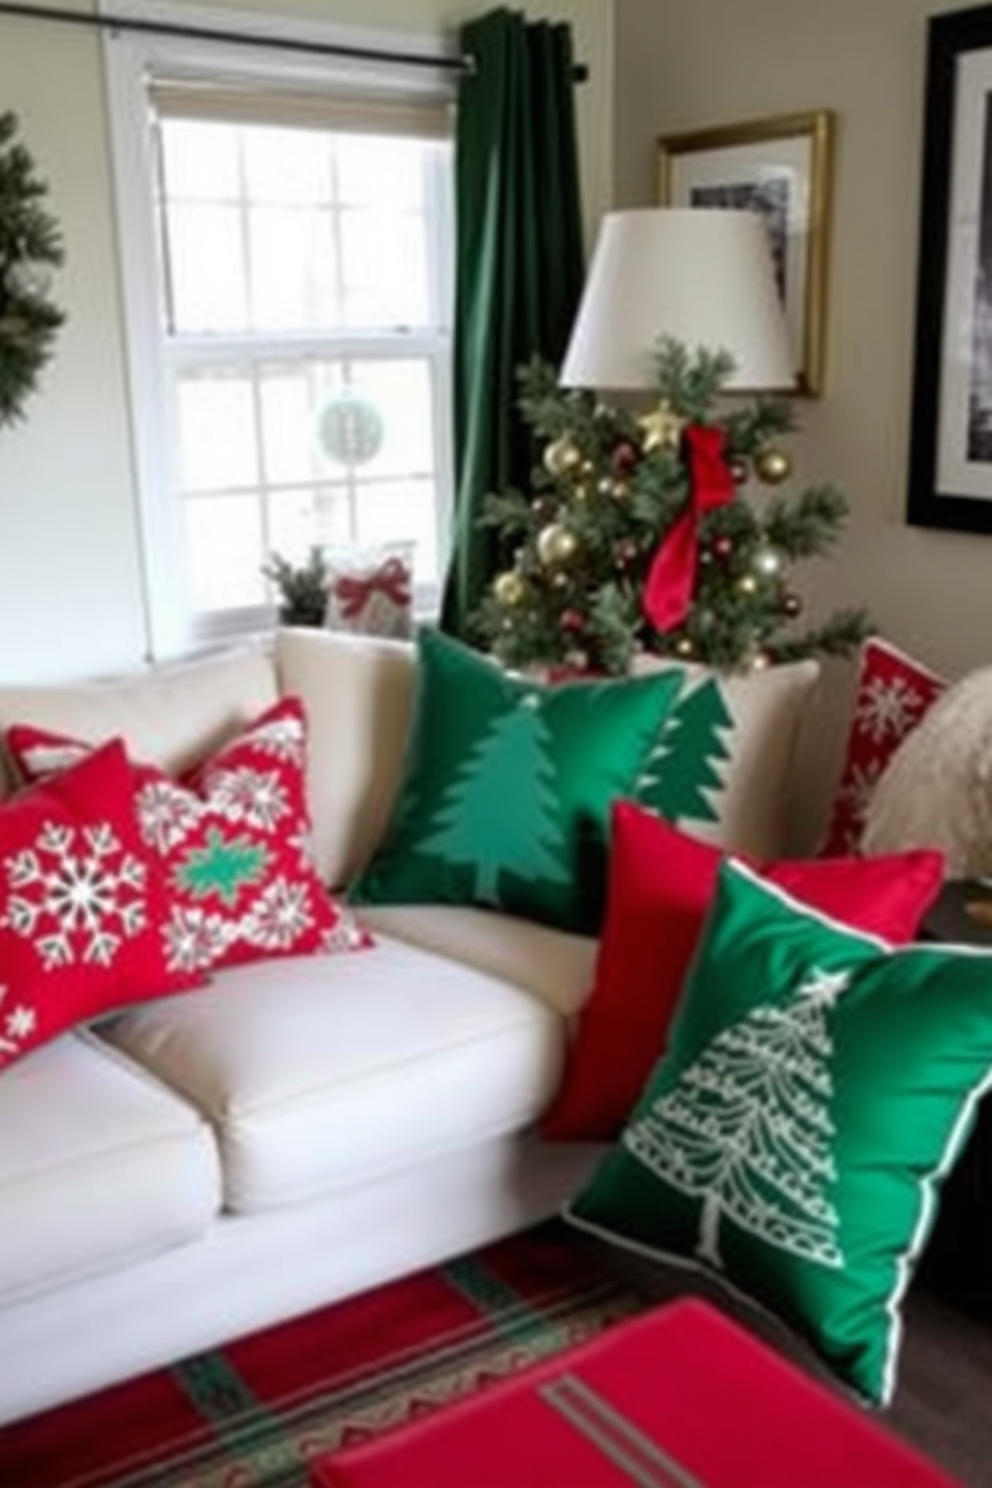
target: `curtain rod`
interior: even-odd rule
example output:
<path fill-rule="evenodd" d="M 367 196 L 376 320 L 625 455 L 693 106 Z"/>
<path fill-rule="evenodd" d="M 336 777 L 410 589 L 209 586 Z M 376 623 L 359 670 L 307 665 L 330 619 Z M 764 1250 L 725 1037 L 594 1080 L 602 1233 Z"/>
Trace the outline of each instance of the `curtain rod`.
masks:
<path fill-rule="evenodd" d="M 19 3 L 14 0 L 0 0 L 0 15 L 88 27 L 109 32 L 133 31 L 251 46 L 341 57 L 352 60 L 381 62 L 448 70 L 470 76 L 475 70 L 475 60 L 470 54 L 454 57 L 401 52 L 292 38 L 281 39 L 251 34 L 124 16 L 66 10 L 56 7 Z M 575 81 L 585 81 L 587 68 L 578 65 L 574 70 Z"/>

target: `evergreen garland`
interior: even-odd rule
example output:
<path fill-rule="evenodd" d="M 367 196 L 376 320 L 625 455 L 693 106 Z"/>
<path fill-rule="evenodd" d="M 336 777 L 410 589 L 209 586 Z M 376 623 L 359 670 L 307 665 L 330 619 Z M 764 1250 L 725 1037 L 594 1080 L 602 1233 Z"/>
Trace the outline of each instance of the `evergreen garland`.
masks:
<path fill-rule="evenodd" d="M 9 111 L 0 113 L 0 426 L 22 417 L 25 399 L 36 387 L 39 373 L 52 354 L 56 334 L 66 315 L 48 299 L 50 269 L 62 265 L 64 254 L 59 225 L 40 203 L 49 188 L 36 175 L 33 160 L 26 148 L 14 139 L 19 125 L 16 115 Z"/>
<path fill-rule="evenodd" d="M 510 666 L 557 666 L 617 674 L 626 672 L 638 651 L 696 661 L 726 670 L 749 669 L 817 654 L 850 655 L 872 629 L 863 609 L 844 609 L 817 626 L 800 627 L 802 599 L 788 581 L 791 563 L 827 553 L 847 515 L 846 499 L 832 485 L 817 485 L 793 495 L 763 490 L 745 499 L 744 486 L 777 487 L 791 475 L 791 462 L 780 440 L 794 427 L 790 406 L 782 400 L 756 400 L 717 415 L 713 406 L 733 365 L 723 352 L 689 354 L 683 345 L 665 338 L 657 351 L 657 408 L 645 417 L 604 404 L 588 391 L 559 389 L 553 369 L 537 360 L 522 370 L 520 408 L 542 454 L 529 490 L 492 493 L 484 502 L 483 521 L 497 531 L 505 563 L 472 619 L 472 636 Z M 658 633 L 643 612 L 644 589 L 659 543 L 686 507 L 691 489 L 682 436 L 688 424 L 719 426 L 735 489 L 732 499 L 701 514 L 697 530 L 697 559 L 691 605 L 677 628 Z"/>

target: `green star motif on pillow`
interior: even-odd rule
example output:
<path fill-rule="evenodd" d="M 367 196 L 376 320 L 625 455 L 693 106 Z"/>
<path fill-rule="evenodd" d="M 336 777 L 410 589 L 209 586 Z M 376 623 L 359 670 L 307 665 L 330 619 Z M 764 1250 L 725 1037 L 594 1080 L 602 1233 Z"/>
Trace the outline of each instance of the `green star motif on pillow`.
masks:
<path fill-rule="evenodd" d="M 189 850 L 172 872 L 175 886 L 199 899 L 214 894 L 228 907 L 233 909 L 242 891 L 264 879 L 270 856 L 266 847 L 247 836 L 227 837 L 219 827 L 211 827 L 207 834 L 205 846 Z"/>

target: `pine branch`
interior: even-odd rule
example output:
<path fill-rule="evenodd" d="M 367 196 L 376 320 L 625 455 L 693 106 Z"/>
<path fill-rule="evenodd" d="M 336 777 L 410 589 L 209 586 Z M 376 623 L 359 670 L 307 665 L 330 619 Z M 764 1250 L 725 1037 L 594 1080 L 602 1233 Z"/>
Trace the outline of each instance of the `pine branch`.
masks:
<path fill-rule="evenodd" d="M 818 654 L 841 657 L 848 657 L 856 653 L 861 644 L 876 630 L 864 608 L 845 608 L 820 625 L 812 627 L 795 636 L 776 640 L 767 646 L 768 654 L 773 661 L 783 663 Z"/>
<path fill-rule="evenodd" d="M 793 560 L 825 554 L 835 542 L 848 512 L 848 502 L 839 490 L 827 483 L 808 488 L 795 497 L 775 496 L 769 501 L 764 514 L 763 524 L 768 540 Z"/>

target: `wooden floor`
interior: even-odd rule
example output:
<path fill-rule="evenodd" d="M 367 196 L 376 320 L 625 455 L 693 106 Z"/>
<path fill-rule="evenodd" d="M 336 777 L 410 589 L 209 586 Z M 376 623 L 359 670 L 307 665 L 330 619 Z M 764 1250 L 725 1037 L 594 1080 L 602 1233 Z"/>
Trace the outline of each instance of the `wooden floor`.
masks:
<path fill-rule="evenodd" d="M 898 1387 L 894 1404 L 880 1419 L 958 1477 L 969 1488 L 992 1488 L 992 1322 L 972 1320 L 961 1308 L 939 1300 L 918 1286 L 911 1293 L 905 1305 L 905 1331 Z"/>

